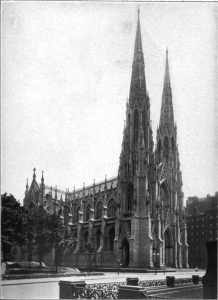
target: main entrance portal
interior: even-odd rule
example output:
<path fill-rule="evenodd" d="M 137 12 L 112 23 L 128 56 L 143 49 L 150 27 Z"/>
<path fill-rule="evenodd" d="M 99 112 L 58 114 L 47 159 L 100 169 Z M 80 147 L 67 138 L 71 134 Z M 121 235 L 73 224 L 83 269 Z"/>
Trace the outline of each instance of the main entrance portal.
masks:
<path fill-rule="evenodd" d="M 123 263 L 125 267 L 128 267 L 129 266 L 130 256 L 130 251 L 129 244 L 127 240 L 126 239 L 123 243 L 122 248 L 122 263 Z"/>

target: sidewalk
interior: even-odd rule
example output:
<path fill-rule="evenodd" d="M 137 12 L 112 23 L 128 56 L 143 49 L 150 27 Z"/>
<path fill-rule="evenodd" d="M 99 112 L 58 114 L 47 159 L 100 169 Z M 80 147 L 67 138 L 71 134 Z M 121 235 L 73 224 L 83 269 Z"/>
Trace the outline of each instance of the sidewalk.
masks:
<path fill-rule="evenodd" d="M 164 279 L 168 276 L 175 276 L 175 278 L 181 278 L 190 277 L 193 275 L 205 276 L 206 270 L 198 270 L 197 272 L 193 269 L 180 269 L 175 272 L 169 273 L 171 272 L 169 272 L 165 274 L 163 272 L 156 275 L 153 273 L 131 273 L 127 272 L 118 274 L 114 272 L 106 273 L 104 275 L 94 276 L 71 276 L 67 277 L 45 278 L 22 279 L 16 280 L 7 280 L 1 281 L 1 285 L 4 286 L 13 285 L 32 284 L 54 282 L 58 282 L 62 280 L 67 281 L 79 281 L 83 280 L 87 283 L 92 283 L 99 282 L 97 283 L 112 282 L 121 282 L 125 281 L 127 277 L 138 277 L 140 281 L 141 280 L 145 280 Z"/>

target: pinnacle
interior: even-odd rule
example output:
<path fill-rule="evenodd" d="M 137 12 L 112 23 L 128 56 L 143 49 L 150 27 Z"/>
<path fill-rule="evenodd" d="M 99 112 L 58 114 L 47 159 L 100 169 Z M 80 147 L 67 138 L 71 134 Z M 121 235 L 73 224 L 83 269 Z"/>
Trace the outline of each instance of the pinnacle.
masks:
<path fill-rule="evenodd" d="M 134 57 L 134 61 L 139 60 L 143 60 L 143 56 L 142 45 L 141 36 L 140 19 L 140 11 L 138 8 L 138 15 L 137 28 L 136 33 L 135 46 Z"/>
<path fill-rule="evenodd" d="M 166 62 L 165 71 L 164 84 L 164 88 L 169 87 L 170 87 L 170 77 L 169 70 L 168 55 L 168 47 L 166 50 Z"/>

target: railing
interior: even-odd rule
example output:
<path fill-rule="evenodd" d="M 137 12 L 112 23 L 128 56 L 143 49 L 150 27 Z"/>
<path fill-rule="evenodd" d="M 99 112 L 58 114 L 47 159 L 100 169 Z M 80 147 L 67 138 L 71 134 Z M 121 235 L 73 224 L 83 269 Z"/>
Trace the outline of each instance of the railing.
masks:
<path fill-rule="evenodd" d="M 108 217 L 107 222 L 107 223 L 111 223 L 115 222 L 116 217 Z"/>
<path fill-rule="evenodd" d="M 83 221 L 83 228 L 85 228 L 89 227 L 89 221 L 85 221 L 84 223 Z"/>
<path fill-rule="evenodd" d="M 86 288 L 76 287 L 74 285 L 72 296 L 71 298 L 74 299 L 117 299 L 118 297 L 118 290 L 106 289 L 96 289 L 90 288 L 84 287 Z"/>
<path fill-rule="evenodd" d="M 99 220 L 94 220 L 94 226 L 99 225 L 101 225 L 101 219 L 97 219 Z"/>
<path fill-rule="evenodd" d="M 96 259 L 97 253 L 94 253 L 93 256 L 94 254 L 93 258 L 91 257 L 92 255 L 92 253 L 89 253 L 88 256 L 88 269 L 89 273 L 91 270 L 92 264 L 95 272 L 96 266 Z"/>
<path fill-rule="evenodd" d="M 92 284 L 88 284 L 87 283 L 85 287 L 78 287 L 74 285 L 73 288 L 72 299 L 118 299 L 118 294 L 119 286 L 121 285 L 125 285 L 128 283 L 125 281 L 123 282 L 116 282 Z M 166 279 L 161 279 L 159 280 L 150 280 L 140 281 L 139 280 L 138 285 L 142 287 L 152 287 L 165 286 L 166 284 Z M 186 284 L 192 283 L 194 279 L 190 278 L 175 278 L 175 285 Z M 169 297 L 165 297 L 156 295 L 147 295 L 145 290 L 144 297 L 146 299 L 170 299 Z M 199 277 L 199 281 L 202 281 L 202 277 Z"/>

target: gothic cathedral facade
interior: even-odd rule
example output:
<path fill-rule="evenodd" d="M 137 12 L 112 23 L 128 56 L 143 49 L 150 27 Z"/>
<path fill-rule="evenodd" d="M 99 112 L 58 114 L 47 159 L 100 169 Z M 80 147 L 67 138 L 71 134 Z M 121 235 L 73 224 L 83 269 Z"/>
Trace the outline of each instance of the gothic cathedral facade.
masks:
<path fill-rule="evenodd" d="M 26 185 L 24 205 L 28 207 L 42 205 L 50 213 L 59 213 L 64 222 L 71 228 L 72 235 L 75 239 L 74 248 L 65 256 L 65 263 L 79 267 L 85 267 L 87 263 L 87 251 L 85 245 L 90 244 L 97 258 L 97 267 L 115 266 L 118 258 L 126 267 L 149 268 L 156 267 L 160 268 L 169 267 L 179 268 L 183 267 L 188 268 L 188 253 L 186 219 L 185 209 L 183 205 L 184 199 L 182 178 L 177 141 L 177 128 L 174 122 L 174 117 L 168 58 L 168 50 L 166 54 L 166 61 L 159 126 L 157 132 L 155 150 L 150 117 L 150 100 L 146 84 L 144 60 L 141 35 L 140 18 L 138 14 L 134 54 L 129 99 L 126 105 L 126 123 L 123 133 L 122 147 L 119 162 L 118 176 L 86 187 L 71 191 L 64 191 L 45 185 L 43 173 L 40 184 L 36 180 L 35 168 L 31 186 Z"/>

